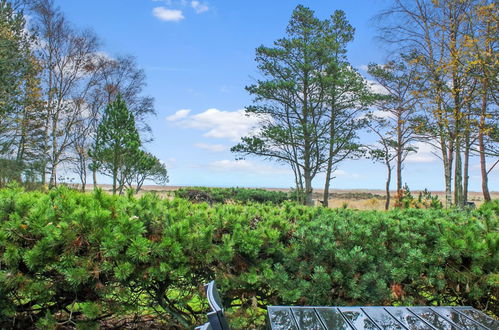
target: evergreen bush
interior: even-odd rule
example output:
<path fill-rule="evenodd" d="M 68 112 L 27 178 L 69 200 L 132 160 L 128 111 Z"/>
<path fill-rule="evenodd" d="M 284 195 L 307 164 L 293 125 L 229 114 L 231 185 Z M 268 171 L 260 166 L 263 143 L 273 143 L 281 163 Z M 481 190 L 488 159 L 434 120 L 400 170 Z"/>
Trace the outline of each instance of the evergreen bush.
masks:
<path fill-rule="evenodd" d="M 244 203 L 265 203 L 280 204 L 291 199 L 290 198 L 287 193 L 279 191 L 271 191 L 262 189 L 240 188 L 217 188 L 195 187 L 191 188 L 181 188 L 175 191 L 175 196 L 181 198 L 194 202 L 223 203 L 231 202 Z"/>
<path fill-rule="evenodd" d="M 26 192 L 18 188 L 0 189 L 0 327 L 26 329 L 34 327 L 49 329 L 61 323 L 89 329 L 112 319 L 154 319 L 178 328 L 187 328 L 204 322 L 207 308 L 202 286 L 213 278 L 218 282 L 231 324 L 236 328 L 261 327 L 264 323 L 264 307 L 269 304 L 302 305 L 468 305 L 497 314 L 499 249 L 498 225 L 499 203 L 495 201 L 474 211 L 409 209 L 385 212 L 305 207 L 286 202 L 280 205 L 264 204 L 223 204 L 193 203 L 183 199 L 162 199 L 151 193 L 136 199 L 133 195 L 113 196 L 99 190 L 86 194 L 62 187 L 48 192 Z"/>

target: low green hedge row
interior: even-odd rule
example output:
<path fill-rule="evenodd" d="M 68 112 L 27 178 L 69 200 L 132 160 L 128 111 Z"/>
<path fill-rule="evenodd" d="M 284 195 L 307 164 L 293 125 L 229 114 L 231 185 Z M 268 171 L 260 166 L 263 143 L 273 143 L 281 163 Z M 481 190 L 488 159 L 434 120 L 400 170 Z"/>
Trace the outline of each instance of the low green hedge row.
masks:
<path fill-rule="evenodd" d="M 189 200 L 193 202 L 224 203 L 230 202 L 249 203 L 265 203 L 280 204 L 291 199 L 290 198 L 287 193 L 280 191 L 271 191 L 262 189 L 240 188 L 218 188 L 196 187 L 192 187 L 190 188 L 181 188 L 175 191 L 175 196 L 181 198 Z"/>
<path fill-rule="evenodd" d="M 261 327 L 264 323 L 264 307 L 269 304 L 302 305 L 408 305 L 449 304 L 470 305 L 497 314 L 499 249 L 498 222 L 499 202 L 495 202 L 469 213 L 452 210 L 397 210 L 386 212 L 315 208 L 285 203 L 279 206 L 268 204 L 195 204 L 183 199 L 166 200 L 149 193 L 138 199 L 131 196 L 112 196 L 99 190 L 87 195 L 63 187 L 44 194 L 13 188 L 0 191 L 0 327 L 27 329 L 34 326 L 48 330 L 58 324 L 89 329 L 110 320 L 154 319 L 176 328 L 187 328 L 204 322 L 207 307 L 202 285 L 212 279 L 217 280 L 233 328 Z"/>

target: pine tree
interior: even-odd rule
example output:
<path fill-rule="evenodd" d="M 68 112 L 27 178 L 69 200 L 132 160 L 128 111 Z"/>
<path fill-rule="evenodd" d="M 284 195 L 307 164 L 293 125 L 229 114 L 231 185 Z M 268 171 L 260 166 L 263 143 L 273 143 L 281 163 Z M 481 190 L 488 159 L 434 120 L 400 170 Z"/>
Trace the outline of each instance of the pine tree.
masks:
<path fill-rule="evenodd" d="M 130 166 L 126 166 L 137 157 L 140 151 L 141 142 L 138 131 L 136 127 L 134 115 L 130 112 L 121 96 L 118 96 L 116 100 L 108 105 L 106 109 L 103 117 L 97 129 L 97 135 L 91 153 L 93 160 L 93 166 L 97 166 L 100 172 L 108 176 L 112 177 L 113 184 L 112 193 L 122 192 L 127 176 L 130 175 Z"/>
<path fill-rule="evenodd" d="M 26 23 L 22 12 L 16 11 L 8 1 L 0 1 L 0 155 L 3 164 L 2 179 L 8 181 L 12 180 L 23 181 L 36 181 L 40 173 L 36 162 L 41 159 L 39 143 L 43 133 L 40 129 L 43 121 L 43 113 L 39 111 L 41 107 L 40 98 L 40 67 L 32 51 L 33 36 L 27 33 L 25 27 Z"/>

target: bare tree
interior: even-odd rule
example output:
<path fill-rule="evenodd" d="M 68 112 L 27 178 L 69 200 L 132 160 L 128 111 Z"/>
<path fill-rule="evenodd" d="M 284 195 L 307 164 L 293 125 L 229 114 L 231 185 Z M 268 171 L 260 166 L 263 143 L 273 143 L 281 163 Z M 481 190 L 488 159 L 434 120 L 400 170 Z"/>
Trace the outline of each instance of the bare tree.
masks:
<path fill-rule="evenodd" d="M 74 29 L 64 16 L 60 9 L 56 7 L 52 0 L 38 0 L 30 6 L 35 30 L 40 40 L 40 45 L 37 51 L 37 56 L 42 66 L 42 82 L 46 116 L 44 150 L 46 158 L 44 168 L 50 170 L 50 177 L 49 186 L 55 186 L 57 182 L 57 170 L 60 164 L 70 160 L 69 149 L 76 139 L 75 128 L 81 121 L 83 108 L 82 101 L 92 84 L 88 82 L 89 64 L 99 45 L 97 38 L 91 31 L 82 31 Z M 42 181 L 45 182 L 45 174 Z"/>
<path fill-rule="evenodd" d="M 396 130 L 391 129 L 389 121 L 385 118 L 381 117 L 377 117 L 370 114 L 368 116 L 367 125 L 370 131 L 372 131 L 377 136 L 377 144 L 366 147 L 369 153 L 370 158 L 378 162 L 382 162 L 386 167 L 387 171 L 387 175 L 385 187 L 386 197 L 385 206 L 385 210 L 389 209 L 391 197 L 390 192 L 390 187 L 393 168 L 392 162 L 398 157 L 397 134 Z M 409 149 L 403 153 L 404 159 L 409 151 Z"/>
<path fill-rule="evenodd" d="M 468 40 L 468 48 L 469 56 L 468 61 L 471 65 L 470 71 L 477 83 L 477 106 L 478 112 L 475 124 L 476 128 L 474 131 L 477 132 L 478 150 L 474 149 L 471 143 L 467 144 L 466 149 L 469 155 L 470 150 L 478 153 L 480 161 L 482 184 L 482 190 L 485 201 L 491 201 L 488 183 L 488 175 L 498 162 L 496 161 L 488 170 L 486 156 L 499 157 L 498 146 L 499 142 L 497 136 L 497 123 L 499 120 L 499 115 L 497 98 L 499 85 L 498 80 L 499 65 L 497 48 L 499 39 L 498 34 L 499 23 L 497 19 L 499 10 L 496 3 L 489 1 L 483 1 L 475 4 L 474 9 L 468 16 L 467 19 L 470 29 Z"/>
<path fill-rule="evenodd" d="M 472 82 L 468 74 L 468 64 L 464 61 L 466 45 L 466 39 L 469 29 L 466 18 L 476 1 L 444 0 L 440 1 L 422 0 L 394 0 L 394 5 L 388 10 L 382 13 L 379 18 L 386 19 L 381 28 L 382 40 L 398 46 L 397 51 L 404 51 L 411 56 L 410 64 L 418 70 L 418 74 L 424 77 L 426 83 L 419 92 L 420 105 L 426 112 L 425 119 L 418 131 L 426 136 L 428 142 L 439 149 L 444 169 L 446 200 L 446 206 L 452 205 L 452 183 L 454 178 L 454 202 L 459 205 L 463 204 L 462 183 L 462 157 L 461 150 L 465 124 L 463 112 L 466 108 L 466 104 L 470 101 L 473 90 L 470 86 Z"/>
<path fill-rule="evenodd" d="M 415 131 L 415 121 L 417 114 L 417 97 L 413 92 L 420 90 L 421 82 L 416 70 L 409 68 L 405 63 L 405 59 L 399 59 L 391 61 L 384 65 L 370 64 L 367 72 L 373 77 L 374 81 L 381 86 L 386 94 L 380 95 L 375 103 L 379 112 L 377 116 L 382 118 L 381 125 L 390 137 L 390 144 L 382 143 L 387 148 L 395 155 L 396 163 L 396 182 L 397 192 L 401 192 L 403 182 L 402 177 L 403 163 L 409 152 L 416 151 L 412 145 L 417 138 Z M 376 132 L 380 132 L 371 125 L 371 129 Z M 388 141 L 382 136 L 378 137 L 383 141 Z"/>
<path fill-rule="evenodd" d="M 96 84 L 87 95 L 85 101 L 90 114 L 86 121 L 85 128 L 87 132 L 80 140 L 80 144 L 87 146 L 76 150 L 78 159 L 81 164 L 85 163 L 92 171 L 94 187 L 97 183 L 97 173 L 99 169 L 99 165 L 98 161 L 93 161 L 87 151 L 93 142 L 98 124 L 107 105 L 115 100 L 119 94 L 127 105 L 127 106 L 136 119 L 137 127 L 142 134 L 142 139 L 144 143 L 152 140 L 150 133 L 150 128 L 146 122 L 147 117 L 155 114 L 153 98 L 143 94 L 143 90 L 146 84 L 146 77 L 144 71 L 138 68 L 135 58 L 131 56 L 120 56 L 116 58 L 112 58 L 104 54 L 97 54 L 92 61 L 92 69 L 95 73 L 95 79 Z M 80 165 L 77 170 L 80 174 L 84 172 Z"/>

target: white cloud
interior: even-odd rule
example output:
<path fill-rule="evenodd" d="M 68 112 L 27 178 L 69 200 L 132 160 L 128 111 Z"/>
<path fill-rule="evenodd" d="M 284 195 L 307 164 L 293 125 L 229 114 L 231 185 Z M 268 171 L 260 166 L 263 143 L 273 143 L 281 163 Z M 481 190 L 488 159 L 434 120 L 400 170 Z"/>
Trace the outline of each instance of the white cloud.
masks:
<path fill-rule="evenodd" d="M 184 118 L 188 116 L 191 110 L 187 109 L 182 109 L 180 110 L 179 110 L 172 115 L 166 117 L 166 120 L 169 121 L 175 121 Z"/>
<path fill-rule="evenodd" d="M 259 174 L 290 174 L 291 172 L 289 169 L 261 164 L 256 163 L 248 160 L 221 160 L 212 162 L 208 165 L 211 170 L 223 172 L 239 172 Z"/>
<path fill-rule="evenodd" d="M 368 65 L 362 64 L 364 65 L 359 65 L 358 68 L 359 69 L 365 72 L 369 71 L 368 70 Z"/>
<path fill-rule="evenodd" d="M 392 112 L 379 110 L 376 110 L 372 112 L 372 114 L 374 117 L 386 119 L 393 118 L 395 118 L 395 116 Z"/>
<path fill-rule="evenodd" d="M 386 95 L 390 93 L 380 84 L 372 80 L 366 79 L 368 86 L 372 92 Z"/>
<path fill-rule="evenodd" d="M 434 147 L 427 143 L 421 142 L 416 142 L 413 146 L 417 148 L 417 153 L 411 153 L 407 156 L 406 161 L 406 162 L 413 163 L 430 163 L 435 161 L 439 159 L 438 158 L 435 154 L 438 152 Z"/>
<path fill-rule="evenodd" d="M 212 108 L 200 113 L 191 115 L 185 110 L 179 110 L 175 115 L 167 117 L 167 120 L 175 122 L 181 127 L 190 128 L 206 131 L 202 136 L 214 138 L 225 138 L 234 141 L 239 141 L 241 137 L 248 135 L 261 120 L 255 116 L 247 116 L 245 110 L 227 111 L 223 111 L 213 108 Z"/>
<path fill-rule="evenodd" d="M 164 7 L 155 7 L 152 12 L 154 16 L 161 20 L 166 21 L 170 21 L 177 22 L 184 19 L 185 18 L 181 10 L 178 10 L 168 9 Z"/>
<path fill-rule="evenodd" d="M 213 144 L 201 143 L 197 143 L 194 145 L 198 148 L 211 151 L 214 152 L 222 152 L 228 150 L 228 147 L 224 145 L 220 144 Z"/>
<path fill-rule="evenodd" d="M 198 14 L 205 12 L 209 10 L 209 7 L 204 3 L 199 2 L 201 1 L 191 1 L 191 6 L 196 12 Z"/>

